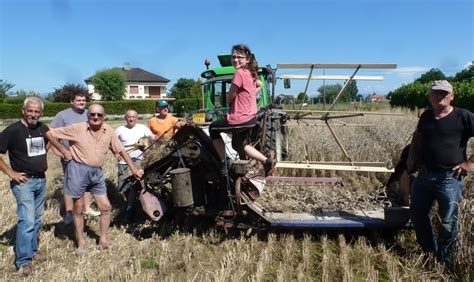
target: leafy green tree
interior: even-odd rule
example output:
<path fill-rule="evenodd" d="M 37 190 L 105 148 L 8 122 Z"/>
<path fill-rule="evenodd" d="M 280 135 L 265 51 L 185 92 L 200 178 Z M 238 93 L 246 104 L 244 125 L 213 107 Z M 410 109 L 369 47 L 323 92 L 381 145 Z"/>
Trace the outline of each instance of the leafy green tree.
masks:
<path fill-rule="evenodd" d="M 101 95 L 101 100 L 112 101 L 116 101 L 123 100 L 127 84 L 125 73 L 121 69 L 117 68 L 113 68 L 111 69 L 101 70 L 96 73 L 92 80 L 92 83 L 97 92 Z"/>
<path fill-rule="evenodd" d="M 194 79 L 180 78 L 173 86 L 171 89 L 171 95 L 177 99 L 186 99 L 195 98 L 199 99 L 202 98 L 201 84 L 200 80 L 195 81 Z"/>
<path fill-rule="evenodd" d="M 390 101 L 391 106 L 397 106 L 406 107 L 411 109 L 420 108 L 425 108 L 429 106 L 429 102 L 426 97 L 430 83 L 421 83 L 416 81 L 405 85 L 403 85 L 390 93 L 391 100 Z"/>
<path fill-rule="evenodd" d="M 86 97 L 86 101 L 90 101 L 90 95 L 86 87 L 83 86 L 78 84 L 70 84 L 68 83 L 56 89 L 55 90 L 51 95 L 52 100 L 50 101 L 57 102 L 61 102 L 68 103 L 70 102 L 72 97 L 77 94 L 81 94 Z M 49 100 L 49 98 L 46 99 Z"/>
<path fill-rule="evenodd" d="M 1 79 L 0 80 L 0 102 L 2 102 L 7 98 L 9 90 L 13 88 L 15 85 L 5 80 Z"/>
<path fill-rule="evenodd" d="M 319 87 L 317 90 L 320 94 L 314 99 L 318 101 L 324 101 L 324 95 L 326 99 L 325 103 L 332 103 L 335 99 L 341 90 L 343 86 L 338 83 L 336 84 L 330 84 Z M 345 102 L 356 100 L 361 98 L 358 92 L 357 82 L 353 79 L 347 86 L 338 101 Z"/>
<path fill-rule="evenodd" d="M 347 86 L 342 95 L 341 99 L 344 101 L 356 100 L 357 98 L 358 92 L 357 81 L 353 80 L 351 80 L 351 81 Z"/>
<path fill-rule="evenodd" d="M 297 96 L 297 100 L 300 102 L 308 101 L 309 99 L 308 95 L 303 92 L 300 92 Z"/>
<path fill-rule="evenodd" d="M 424 83 L 430 83 L 435 80 L 445 80 L 447 79 L 445 75 L 440 70 L 436 68 L 432 68 L 427 72 L 423 74 L 417 79 L 416 78 L 415 82 Z"/>
<path fill-rule="evenodd" d="M 202 99 L 202 82 L 199 78 L 198 80 L 194 82 L 191 88 L 190 93 L 190 97 L 193 98 L 198 99 Z"/>
<path fill-rule="evenodd" d="M 453 101 L 453 105 L 459 107 L 467 109 L 471 111 L 472 112 L 474 112 L 474 79 L 467 79 L 460 82 L 453 82 L 451 83 L 453 87 L 454 92 L 456 93 Z"/>
<path fill-rule="evenodd" d="M 324 85 L 318 88 L 317 91 L 321 94 L 317 96 L 317 99 L 326 102 L 324 103 L 328 103 L 333 102 L 337 95 L 343 87 L 339 84 L 327 84 L 329 85 Z M 324 100 L 325 97 L 325 101 Z"/>
<path fill-rule="evenodd" d="M 419 108 L 425 108 L 431 106 L 427 98 L 427 94 L 432 81 L 432 80 L 447 79 L 438 69 L 432 69 L 413 82 L 402 86 L 392 91 L 387 95 L 390 99 L 390 104 L 393 106 L 407 107 L 412 109 Z M 453 102 L 454 106 L 465 108 L 471 111 L 474 111 L 474 67 L 471 63 L 469 67 L 457 73 L 451 78 L 449 79 L 453 87 L 454 92 L 456 93 Z"/>
<path fill-rule="evenodd" d="M 467 80 L 472 80 L 474 77 L 474 63 L 473 63 L 468 66 L 468 67 L 461 71 L 455 74 L 450 80 L 454 82 L 461 82 Z"/>

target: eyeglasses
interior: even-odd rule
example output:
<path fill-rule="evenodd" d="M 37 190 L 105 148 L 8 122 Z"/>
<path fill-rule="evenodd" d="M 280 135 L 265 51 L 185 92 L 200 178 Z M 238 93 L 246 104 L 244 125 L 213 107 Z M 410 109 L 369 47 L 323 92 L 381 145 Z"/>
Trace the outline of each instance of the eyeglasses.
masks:
<path fill-rule="evenodd" d="M 232 60 L 242 60 L 247 58 L 244 56 L 231 56 Z"/>
<path fill-rule="evenodd" d="M 89 116 L 93 117 L 96 116 L 100 118 L 101 118 L 105 115 L 102 113 L 89 113 Z"/>

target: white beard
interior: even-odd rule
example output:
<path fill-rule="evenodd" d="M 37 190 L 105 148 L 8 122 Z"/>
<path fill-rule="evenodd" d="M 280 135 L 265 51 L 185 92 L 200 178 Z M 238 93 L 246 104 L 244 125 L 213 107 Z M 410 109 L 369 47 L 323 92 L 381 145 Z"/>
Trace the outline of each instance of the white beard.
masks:
<path fill-rule="evenodd" d="M 37 119 L 27 118 L 27 121 L 28 125 L 34 126 L 36 125 L 38 121 Z"/>

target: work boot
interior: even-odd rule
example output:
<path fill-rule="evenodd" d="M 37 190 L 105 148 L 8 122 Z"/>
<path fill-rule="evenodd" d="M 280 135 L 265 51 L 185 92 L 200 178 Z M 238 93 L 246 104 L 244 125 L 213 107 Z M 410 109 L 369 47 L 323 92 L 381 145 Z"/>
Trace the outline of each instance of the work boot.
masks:
<path fill-rule="evenodd" d="M 31 263 L 27 263 L 19 268 L 19 272 L 22 277 L 26 277 L 32 275 L 34 270 L 32 265 Z"/>
<path fill-rule="evenodd" d="M 265 177 L 270 176 L 272 176 L 276 170 L 276 161 L 270 158 L 267 158 L 264 164 L 264 169 Z"/>

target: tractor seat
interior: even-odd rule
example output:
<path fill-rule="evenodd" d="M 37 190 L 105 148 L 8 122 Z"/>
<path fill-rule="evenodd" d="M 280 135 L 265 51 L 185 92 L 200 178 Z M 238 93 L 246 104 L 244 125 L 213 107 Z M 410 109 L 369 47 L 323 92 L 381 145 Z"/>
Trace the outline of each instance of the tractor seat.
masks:
<path fill-rule="evenodd" d="M 239 133 L 252 128 L 257 124 L 251 124 L 249 125 L 239 125 L 228 127 L 230 126 L 224 127 L 213 127 L 213 130 L 215 130 L 226 133 Z"/>

